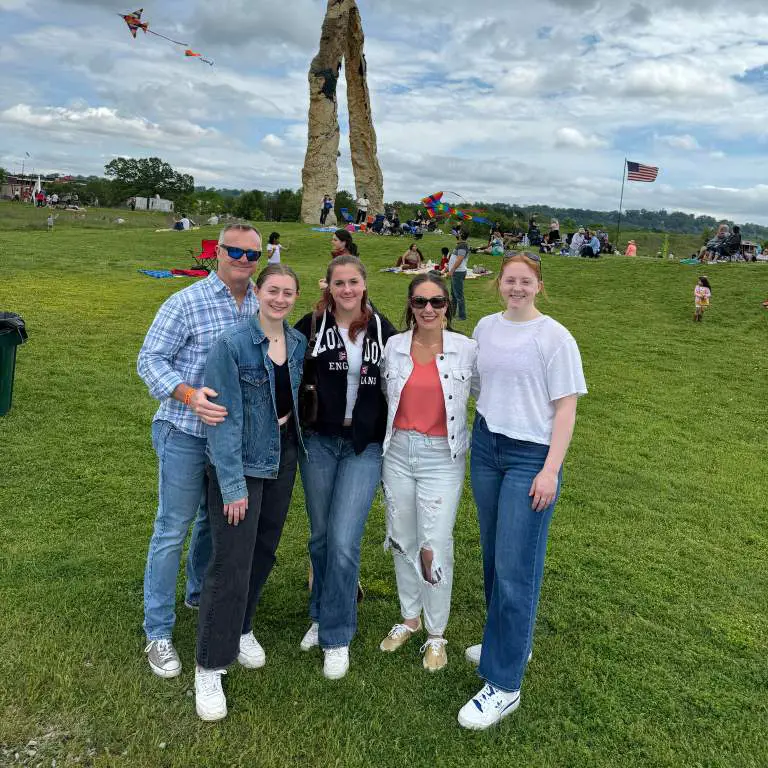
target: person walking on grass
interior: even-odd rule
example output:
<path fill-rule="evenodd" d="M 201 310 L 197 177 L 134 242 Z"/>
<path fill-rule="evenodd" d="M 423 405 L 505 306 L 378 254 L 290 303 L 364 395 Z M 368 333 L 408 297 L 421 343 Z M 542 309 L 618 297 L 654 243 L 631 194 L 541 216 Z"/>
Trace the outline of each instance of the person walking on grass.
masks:
<path fill-rule="evenodd" d="M 694 293 L 695 310 L 694 313 L 694 322 L 702 322 L 705 310 L 709 307 L 712 293 L 709 281 L 705 275 L 698 278 Z"/>
<path fill-rule="evenodd" d="M 577 397 L 587 392 L 578 345 L 566 328 L 538 310 L 534 301 L 543 288 L 540 256 L 521 252 L 504 260 L 496 283 L 506 311 L 482 318 L 472 334 L 478 344 L 477 413 L 473 427 L 470 465 L 472 489 L 477 508 L 482 549 L 487 617 L 481 646 L 467 648 L 467 659 L 480 662 L 478 672 L 486 684 L 462 707 L 458 715 L 459 724 L 468 729 L 486 729 L 519 707 L 521 685 L 530 654 L 545 558 L 548 529 L 561 487 L 563 464 L 575 424 Z"/>
<path fill-rule="evenodd" d="M 309 549 L 313 573 L 309 611 L 312 624 L 299 645 L 305 652 L 319 645 L 324 651 L 323 673 L 329 680 L 343 677 L 349 668 L 349 646 L 356 630 L 358 583 L 361 542 L 369 511 L 381 479 L 382 443 L 385 434 L 387 407 L 382 391 L 380 365 L 385 343 L 396 331 L 389 321 L 374 310 L 368 300 L 365 267 L 355 256 L 342 255 L 329 262 L 323 295 L 314 312 L 305 315 L 295 326 L 308 339 L 312 360 L 304 363 L 315 371 L 319 418 L 304 434 L 306 453 L 298 456 L 310 526 Z"/>
<path fill-rule="evenodd" d="M 267 266 L 256 278 L 256 295 L 260 304 L 258 314 L 222 334 L 209 354 L 205 376 L 205 385 L 219 394 L 214 400 L 228 410 L 228 418 L 207 430 L 207 451 L 209 459 L 208 511 L 213 548 L 202 591 L 198 627 L 195 681 L 196 710 L 201 719 L 214 722 L 227 716 L 227 704 L 221 677 L 235 660 L 247 669 L 258 669 L 266 663 L 266 653 L 252 631 L 252 617 L 263 587 L 271 571 L 290 504 L 296 472 L 298 450 L 304 450 L 298 422 L 298 393 L 307 339 L 285 322 L 299 295 L 298 277 L 287 265 L 275 264 Z"/>
<path fill-rule="evenodd" d="M 206 452 L 206 425 L 220 424 L 227 416 L 227 408 L 211 400 L 218 393 L 204 384 L 204 368 L 209 351 L 220 335 L 238 322 L 250 318 L 258 309 L 258 302 L 251 279 L 261 255 L 261 234 L 252 226 L 235 224 L 221 230 L 217 250 L 218 271 L 171 296 L 160 308 L 147 334 L 138 357 L 137 370 L 153 397 L 161 402 L 152 422 L 152 442 L 159 461 L 159 501 L 148 553 L 144 578 L 144 629 L 148 643 L 145 650 L 151 670 L 160 677 L 171 678 L 181 674 L 182 664 L 172 641 L 175 618 L 176 581 L 186 536 L 194 521 L 186 568 L 186 606 L 198 608 L 203 580 L 210 553 L 210 530 L 207 517 L 205 485 Z"/>
<path fill-rule="evenodd" d="M 383 445 L 383 483 L 387 508 L 387 528 L 385 547 L 392 550 L 402 621 L 395 624 L 380 644 L 381 651 L 392 652 L 402 647 L 421 627 L 422 613 L 428 637 L 421 649 L 424 669 L 434 672 L 447 666 L 445 631 L 449 617 L 454 567 L 453 530 L 464 481 L 466 453 L 469 443 L 466 421 L 472 374 L 476 360 L 476 342 L 450 330 L 451 309 L 447 287 L 442 278 L 429 274 L 416 276 L 409 285 L 406 312 L 406 331 L 389 339 L 383 355 L 388 406 L 387 429 Z"/>
<path fill-rule="evenodd" d="M 470 249 L 468 242 L 468 232 L 462 228 L 457 235 L 457 244 L 450 256 L 447 275 L 451 281 L 452 309 L 453 315 L 462 321 L 467 319 L 464 292 L 464 284 L 467 272 Z"/>

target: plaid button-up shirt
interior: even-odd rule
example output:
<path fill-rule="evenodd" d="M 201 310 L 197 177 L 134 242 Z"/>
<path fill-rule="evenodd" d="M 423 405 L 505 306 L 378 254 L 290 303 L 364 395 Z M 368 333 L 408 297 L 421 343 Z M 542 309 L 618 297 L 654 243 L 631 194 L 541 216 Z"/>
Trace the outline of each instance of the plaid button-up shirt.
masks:
<path fill-rule="evenodd" d="M 174 294 L 163 303 L 149 329 L 138 357 L 137 368 L 139 375 L 146 384 L 151 395 L 162 403 L 152 419 L 169 421 L 182 431 L 194 436 L 205 437 L 205 426 L 190 408 L 172 397 L 174 391 L 181 383 L 196 388 L 203 386 L 205 364 L 212 345 L 224 331 L 241 321 L 246 320 L 258 311 L 258 302 L 251 285 L 239 309 L 229 289 L 213 271 L 208 277 Z"/>

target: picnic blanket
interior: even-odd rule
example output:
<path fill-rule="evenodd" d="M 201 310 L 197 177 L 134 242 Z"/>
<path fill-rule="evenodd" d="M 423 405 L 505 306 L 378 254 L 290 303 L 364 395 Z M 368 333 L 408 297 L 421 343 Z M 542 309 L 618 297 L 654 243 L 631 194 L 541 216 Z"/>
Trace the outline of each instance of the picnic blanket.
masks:
<path fill-rule="evenodd" d="M 700 264 L 700 262 L 698 258 L 687 258 L 685 259 L 681 259 L 679 263 L 684 264 Z"/>
<path fill-rule="evenodd" d="M 207 277 L 209 273 L 205 270 L 201 269 L 182 269 L 162 270 L 140 269 L 138 271 L 150 277 L 157 278 L 157 279 L 179 277 Z"/>
<path fill-rule="evenodd" d="M 155 278 L 171 278 L 175 276 L 170 270 L 155 270 L 139 269 L 138 271 L 150 277 Z"/>
<path fill-rule="evenodd" d="M 401 274 L 413 276 L 421 274 L 424 274 L 436 271 L 436 265 L 430 263 L 418 269 L 410 269 L 404 270 L 399 267 L 389 267 L 378 270 L 383 273 L 386 272 L 397 274 Z M 481 273 L 476 273 L 469 269 L 466 274 L 466 279 L 475 279 L 492 275 L 493 273 L 489 271 Z"/>
<path fill-rule="evenodd" d="M 313 231 L 331 233 L 337 231 L 338 227 L 312 227 L 311 230 Z"/>

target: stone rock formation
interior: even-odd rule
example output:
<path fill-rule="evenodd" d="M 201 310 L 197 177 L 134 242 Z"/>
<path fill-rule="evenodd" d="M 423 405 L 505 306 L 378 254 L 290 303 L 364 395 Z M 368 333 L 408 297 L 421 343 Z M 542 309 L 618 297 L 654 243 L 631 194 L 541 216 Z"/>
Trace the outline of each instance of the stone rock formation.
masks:
<path fill-rule="evenodd" d="M 338 182 L 337 159 L 339 152 L 339 130 L 336 93 L 337 82 L 344 61 L 349 115 L 351 152 L 357 198 L 365 194 L 369 200 L 368 214 L 383 212 L 383 178 L 377 158 L 377 145 L 366 78 L 366 64 L 363 51 L 364 39 L 360 15 L 354 0 L 329 0 L 322 28 L 319 51 L 312 61 L 309 71 L 310 100 L 308 126 L 308 144 L 302 175 L 303 194 L 301 218 L 304 223 L 317 223 L 323 197 L 326 193 L 335 198 Z M 330 211 L 326 224 L 335 225 L 335 213 Z"/>

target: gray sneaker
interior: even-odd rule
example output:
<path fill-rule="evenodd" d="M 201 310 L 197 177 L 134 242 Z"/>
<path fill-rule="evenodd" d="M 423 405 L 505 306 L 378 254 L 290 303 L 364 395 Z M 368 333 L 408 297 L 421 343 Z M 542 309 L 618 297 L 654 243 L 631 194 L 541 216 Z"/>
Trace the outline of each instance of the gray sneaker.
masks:
<path fill-rule="evenodd" d="M 165 638 L 150 641 L 145 650 L 148 655 L 148 661 L 153 673 L 163 678 L 172 678 L 180 675 L 182 670 L 181 661 L 170 639 Z"/>

